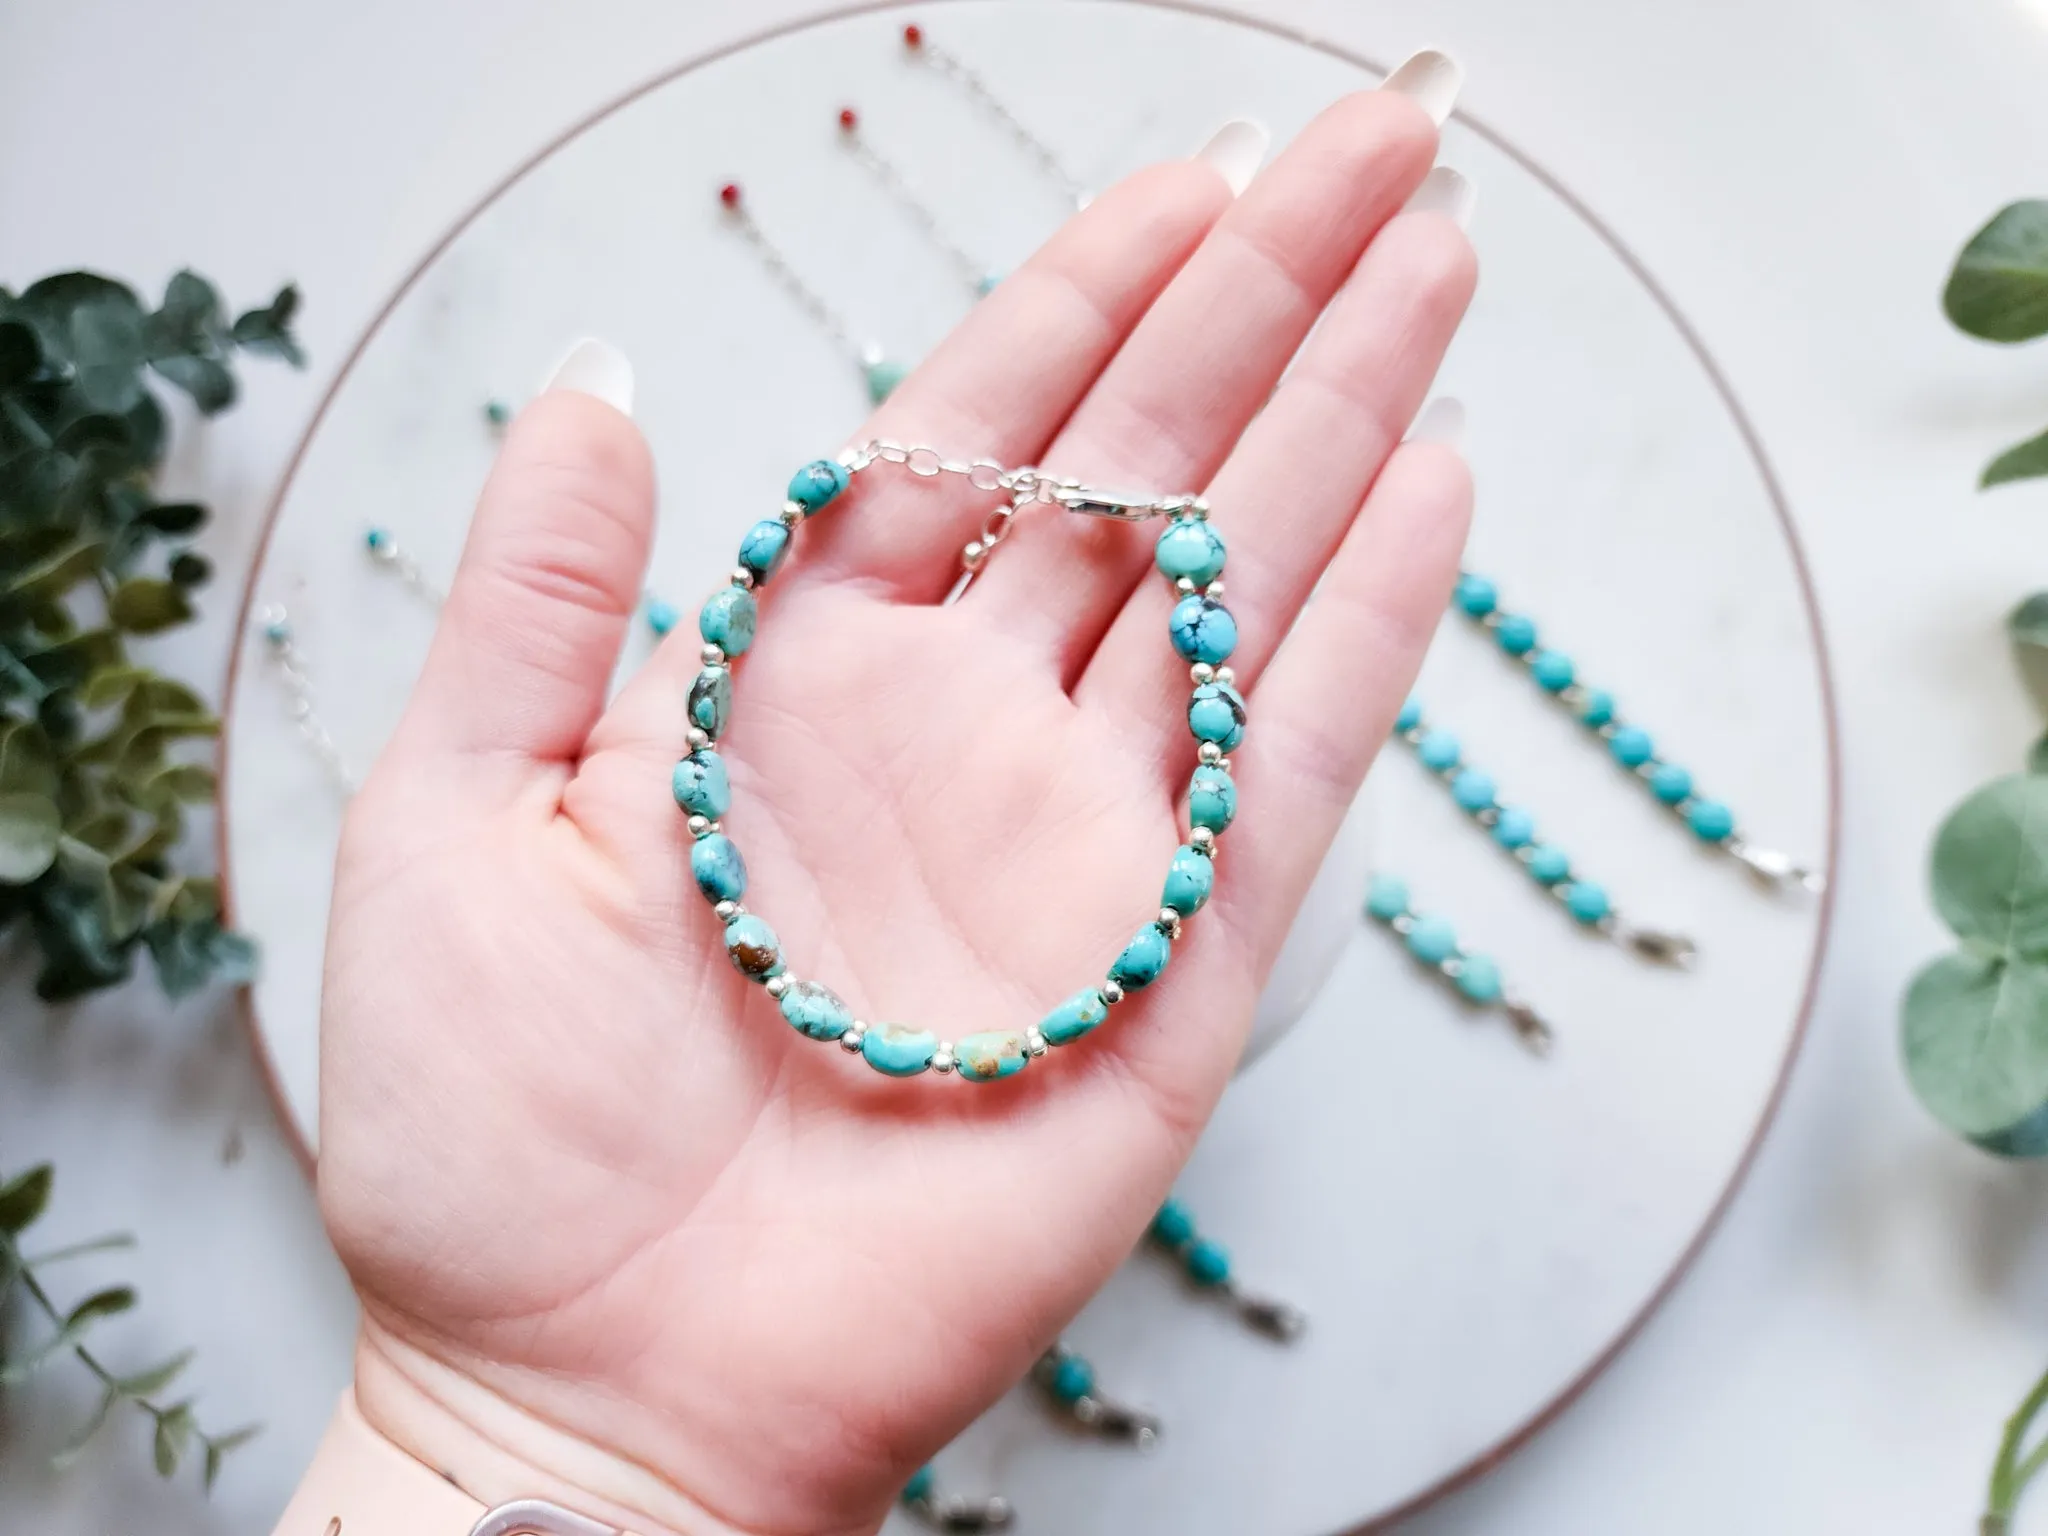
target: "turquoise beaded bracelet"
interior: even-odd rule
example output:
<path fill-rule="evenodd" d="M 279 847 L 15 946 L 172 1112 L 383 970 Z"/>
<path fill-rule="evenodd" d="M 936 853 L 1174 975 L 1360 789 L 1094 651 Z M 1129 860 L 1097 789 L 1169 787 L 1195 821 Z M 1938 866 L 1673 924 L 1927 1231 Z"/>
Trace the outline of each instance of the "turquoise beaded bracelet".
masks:
<path fill-rule="evenodd" d="M 1490 957 L 1465 949 L 1448 919 L 1421 914 L 1412 904 L 1407 883 L 1396 876 L 1380 873 L 1372 875 L 1364 907 L 1365 915 L 1398 935 L 1413 959 L 1441 976 L 1468 1002 L 1481 1008 L 1498 1008 L 1524 1045 L 1538 1055 L 1548 1054 L 1554 1040 L 1550 1027 L 1533 1007 L 1507 990 L 1500 968 Z"/>
<path fill-rule="evenodd" d="M 1733 811 L 1726 803 L 1698 794 L 1690 770 L 1658 757 L 1650 733 L 1623 720 L 1612 693 L 1585 685 L 1578 677 L 1576 664 L 1567 653 L 1539 645 L 1538 628 L 1529 616 L 1502 610 L 1495 582 L 1468 571 L 1460 573 L 1452 598 L 1453 608 L 1491 633 L 1502 652 L 1520 662 L 1533 682 L 1565 706 L 1582 726 L 1603 739 L 1613 759 L 1644 785 L 1660 803 L 1672 810 L 1702 844 L 1727 852 L 1763 881 L 1776 886 L 1796 885 L 1818 893 L 1825 877 L 1783 853 L 1755 845 L 1740 834 Z"/>
<path fill-rule="evenodd" d="M 688 752 L 673 769 L 671 788 L 692 837 L 690 873 L 723 925 L 727 956 L 741 975 L 764 986 L 789 1024 L 809 1039 L 835 1042 L 885 1076 L 906 1078 L 932 1071 L 979 1083 L 1013 1077 L 1050 1047 L 1068 1045 L 1093 1031 L 1126 995 L 1150 985 L 1165 972 L 1184 922 L 1204 906 L 1213 890 L 1216 840 L 1236 815 L 1237 795 L 1227 755 L 1244 737 L 1247 707 L 1225 662 L 1237 645 L 1237 623 L 1220 600 L 1225 548 L 1200 497 L 1133 498 L 1100 491 L 1033 469 L 945 459 L 934 450 L 877 441 L 798 469 L 779 517 L 758 521 L 744 534 L 732 578 L 706 600 L 699 616 L 703 663 L 688 693 Z M 715 746 L 726 731 L 733 700 L 733 664 L 755 640 L 759 591 L 782 567 L 798 529 L 847 490 L 854 475 L 877 463 L 897 463 L 916 475 L 958 474 L 982 491 L 1001 491 L 1010 498 L 962 554 L 968 580 L 977 572 L 1018 508 L 1038 502 L 1081 514 L 1129 522 L 1167 517 L 1154 558 L 1178 597 L 1169 621 L 1170 644 L 1190 664 L 1193 686 L 1186 717 L 1199 751 L 1189 790 L 1190 833 L 1171 858 L 1157 916 L 1140 928 L 1111 962 L 1104 980 L 1071 996 L 1032 1027 L 980 1031 L 952 1044 L 909 1024 L 861 1022 L 839 995 L 816 981 L 792 979 L 774 929 L 741 905 L 749 880 L 740 850 L 721 826 L 730 804 L 730 778 Z"/>

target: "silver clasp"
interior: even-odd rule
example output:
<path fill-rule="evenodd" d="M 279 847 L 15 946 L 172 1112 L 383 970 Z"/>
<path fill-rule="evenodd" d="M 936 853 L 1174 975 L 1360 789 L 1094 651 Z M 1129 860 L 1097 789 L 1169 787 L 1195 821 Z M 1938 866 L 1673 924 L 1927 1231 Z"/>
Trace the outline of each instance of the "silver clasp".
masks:
<path fill-rule="evenodd" d="M 499 1506 L 483 1515 L 470 1532 L 470 1536 L 624 1536 L 618 1528 L 600 1523 L 542 1500 L 519 1500 Z"/>

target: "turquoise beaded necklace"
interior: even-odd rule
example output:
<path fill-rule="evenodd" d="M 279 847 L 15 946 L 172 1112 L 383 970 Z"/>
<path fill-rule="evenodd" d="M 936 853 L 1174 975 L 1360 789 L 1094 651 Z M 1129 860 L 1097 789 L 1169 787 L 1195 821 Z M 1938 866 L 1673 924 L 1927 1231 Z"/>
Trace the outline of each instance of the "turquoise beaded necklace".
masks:
<path fill-rule="evenodd" d="M 1100 491 L 1032 469 L 948 460 L 933 450 L 877 441 L 797 470 L 779 516 L 757 522 L 743 536 L 731 580 L 708 597 L 699 615 L 703 662 L 688 694 L 688 753 L 674 766 L 671 788 L 693 840 L 690 862 L 693 879 L 724 927 L 725 953 L 743 977 L 762 984 L 792 1028 L 812 1040 L 833 1041 L 883 1075 L 904 1078 L 934 1072 L 981 1084 L 1015 1076 L 1050 1048 L 1078 1041 L 1105 1021 L 1113 1006 L 1163 975 L 1184 922 L 1206 903 L 1213 889 L 1216 840 L 1236 814 L 1236 792 L 1227 755 L 1244 737 L 1247 711 L 1226 661 L 1237 643 L 1237 626 L 1220 599 L 1225 547 L 1200 497 L 1134 498 Z M 1179 597 L 1168 625 L 1170 643 L 1189 665 L 1193 687 L 1186 716 L 1200 759 L 1189 787 L 1190 834 L 1171 859 L 1157 916 L 1138 929 L 1110 963 L 1104 980 L 1071 996 L 1030 1027 L 981 1031 L 952 1043 L 911 1024 L 862 1022 L 836 993 L 818 982 L 791 978 L 779 938 L 766 922 L 740 905 L 749 883 L 742 853 L 721 826 L 730 805 L 729 776 L 716 747 L 728 724 L 733 700 L 733 668 L 756 637 L 758 592 L 780 569 L 801 526 L 845 492 L 854 476 L 879 463 L 898 463 L 916 475 L 959 474 L 980 490 L 1006 492 L 1010 499 L 963 552 L 964 582 L 977 572 L 1017 509 L 1036 503 L 1125 522 L 1170 518 L 1155 548 L 1156 563 Z"/>

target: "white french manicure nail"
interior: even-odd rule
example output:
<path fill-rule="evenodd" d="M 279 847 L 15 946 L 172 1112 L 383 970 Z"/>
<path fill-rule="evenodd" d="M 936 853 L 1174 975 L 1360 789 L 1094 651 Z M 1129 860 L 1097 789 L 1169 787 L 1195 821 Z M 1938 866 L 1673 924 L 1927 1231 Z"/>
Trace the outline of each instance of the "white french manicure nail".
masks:
<path fill-rule="evenodd" d="M 634 375 L 632 367 L 624 355 L 609 343 L 593 338 L 584 338 L 572 344 L 541 385 L 543 392 L 569 390 L 587 394 L 605 402 L 624 414 L 631 415 L 634 393 Z"/>
<path fill-rule="evenodd" d="M 1461 65 L 1447 54 L 1433 49 L 1425 49 L 1414 54 L 1387 76 L 1379 89 L 1411 96 L 1440 127 L 1449 116 L 1461 88 L 1464 73 Z"/>
<path fill-rule="evenodd" d="M 1270 131 L 1262 124 L 1246 117 L 1225 122 L 1192 158 L 1208 163 L 1221 174 L 1235 196 L 1242 194 L 1259 169 L 1270 143 Z"/>
<path fill-rule="evenodd" d="M 1431 169 L 1404 207 L 1406 212 L 1432 212 L 1446 215 L 1461 228 L 1468 226 L 1476 198 L 1476 190 L 1468 178 L 1452 167 L 1440 165 Z"/>
<path fill-rule="evenodd" d="M 1436 443 L 1455 448 L 1461 447 L 1464 436 L 1466 413 L 1461 401 L 1452 396 L 1439 396 L 1428 401 L 1416 417 L 1407 435 L 1407 441 Z"/>

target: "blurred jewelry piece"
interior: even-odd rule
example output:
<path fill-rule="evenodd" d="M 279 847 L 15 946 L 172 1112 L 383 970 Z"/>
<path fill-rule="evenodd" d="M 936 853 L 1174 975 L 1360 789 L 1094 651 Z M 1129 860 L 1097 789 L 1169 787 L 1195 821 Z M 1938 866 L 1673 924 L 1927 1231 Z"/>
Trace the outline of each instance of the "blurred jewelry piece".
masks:
<path fill-rule="evenodd" d="M 1090 196 L 1044 140 L 1027 127 L 992 90 L 983 77 L 958 57 L 931 40 L 921 25 L 907 24 L 901 31 L 907 56 L 952 82 L 970 101 L 1004 131 L 1044 177 L 1077 210 L 1086 206 Z"/>
<path fill-rule="evenodd" d="M 1161 1427 L 1156 1416 L 1110 1399 L 1100 1393 L 1093 1365 L 1060 1340 L 1044 1353 L 1033 1367 L 1031 1378 L 1058 1412 L 1077 1426 L 1104 1439 L 1146 1450 L 1156 1444 Z"/>
<path fill-rule="evenodd" d="M 1730 806 L 1696 794 L 1691 772 L 1658 756 L 1649 732 L 1623 721 L 1612 694 L 1581 683 L 1574 661 L 1564 652 L 1538 647 L 1538 628 L 1530 617 L 1501 610 L 1496 584 L 1469 571 L 1460 574 L 1451 603 L 1458 612 L 1490 632 L 1503 653 L 1520 662 L 1529 677 L 1546 693 L 1559 700 L 1578 723 L 1605 741 L 1610 755 L 1688 826 L 1700 843 L 1728 852 L 1763 883 L 1779 888 L 1798 886 L 1816 894 L 1825 888 L 1825 876 L 1780 852 L 1756 846 L 1740 834 Z"/>
<path fill-rule="evenodd" d="M 1250 1328 L 1280 1343 L 1294 1343 L 1307 1328 L 1307 1315 L 1290 1303 L 1244 1290 L 1237 1282 L 1228 1250 L 1198 1232 L 1192 1212 L 1178 1200 L 1169 1198 L 1159 1209 L 1147 1231 L 1147 1242 L 1178 1260 L 1189 1281 L 1200 1291 L 1224 1299 Z"/>
<path fill-rule="evenodd" d="M 1125 996 L 1153 983 L 1165 972 L 1184 923 L 1205 905 L 1213 888 L 1218 839 L 1235 814 L 1236 794 L 1226 756 L 1245 736 L 1247 707 L 1226 661 L 1237 645 L 1237 622 L 1220 601 L 1224 543 L 1208 523 L 1208 504 L 1196 496 L 1136 496 L 1097 489 L 1029 467 L 1009 469 L 988 460 L 958 461 L 932 450 L 877 440 L 801 467 L 791 479 L 779 515 L 756 522 L 743 536 L 730 580 L 707 599 L 699 615 L 704 663 L 687 693 L 687 753 L 673 768 L 671 789 L 692 839 L 691 874 L 721 925 L 728 959 L 745 978 L 760 983 L 791 1026 L 813 1041 L 834 1041 L 884 1076 L 907 1078 L 933 1072 L 976 1084 L 1019 1075 L 1032 1061 L 1093 1031 Z M 915 476 L 958 475 L 983 492 L 1007 494 L 1012 507 L 1040 503 L 1122 523 L 1170 518 L 1155 547 L 1155 563 L 1179 597 L 1166 625 L 1171 646 L 1190 667 L 1192 690 L 1185 715 L 1199 758 L 1189 790 L 1190 834 L 1171 859 L 1155 917 L 1137 930 L 1110 964 L 1106 977 L 1062 1002 L 1033 1026 L 979 1031 L 954 1044 L 908 1024 L 864 1022 L 828 987 L 788 976 L 779 938 L 767 923 L 741 906 L 749 878 L 739 849 L 720 827 L 731 801 L 728 771 L 715 748 L 727 728 L 733 703 L 733 667 L 754 642 L 758 617 L 757 591 L 779 571 L 800 529 L 875 464 L 899 465 Z M 961 557 L 972 573 L 985 561 L 989 547 L 977 539 Z"/>
<path fill-rule="evenodd" d="M 890 359 L 879 343 L 857 341 L 847 321 L 803 278 L 754 217 L 737 182 L 727 182 L 718 191 L 729 224 L 748 244 L 769 274 L 859 370 L 872 403 L 880 404 L 907 373 L 908 366 Z"/>
<path fill-rule="evenodd" d="M 1668 965 L 1687 966 L 1697 952 L 1692 940 L 1680 934 L 1635 926 L 1624 921 L 1601 885 L 1573 874 L 1569 858 L 1557 847 L 1536 841 L 1534 817 L 1522 809 L 1500 804 L 1493 775 L 1465 763 L 1457 736 L 1428 724 L 1420 700 L 1411 695 L 1396 718 L 1395 737 L 1411 747 L 1420 763 L 1447 785 L 1456 804 L 1491 834 L 1494 844 L 1512 855 L 1531 878 L 1582 926 L 1600 933 L 1639 957 Z"/>
<path fill-rule="evenodd" d="M 382 527 L 372 526 L 364 532 L 364 546 L 374 565 L 394 575 L 431 606 L 438 608 L 445 602 L 445 593 L 425 575 L 415 559 L 400 546 L 392 532 Z"/>
<path fill-rule="evenodd" d="M 329 776 L 344 799 L 352 795 L 359 785 L 318 713 L 312 683 L 287 612 L 282 604 L 267 604 L 259 616 L 260 632 L 275 668 L 287 692 L 287 710 L 302 740 Z"/>
<path fill-rule="evenodd" d="M 952 1536 L 972 1536 L 977 1533 L 1007 1530 L 1012 1523 L 1013 1513 L 1006 1500 L 999 1496 L 974 1499 L 938 1493 L 934 1468 L 929 1463 L 915 1473 L 899 1494 L 899 1501 L 905 1509 L 933 1530 Z"/>
<path fill-rule="evenodd" d="M 985 296 L 1001 279 L 991 266 L 965 251 L 945 230 L 937 214 L 915 190 L 899 168 L 879 150 L 861 129 L 859 114 L 849 105 L 838 112 L 840 139 L 855 159 L 910 216 L 926 240 L 946 259 L 975 297 Z"/>
<path fill-rule="evenodd" d="M 1407 884 L 1395 876 L 1376 874 L 1371 879 L 1364 908 L 1365 914 L 1401 937 L 1412 957 L 1443 976 L 1465 999 L 1482 1007 L 1499 1008 L 1523 1044 L 1538 1056 L 1548 1054 L 1554 1039 L 1551 1028 L 1530 1005 L 1506 991 L 1498 965 L 1490 958 L 1462 948 L 1450 923 L 1443 918 L 1421 915 L 1412 907 Z"/>

